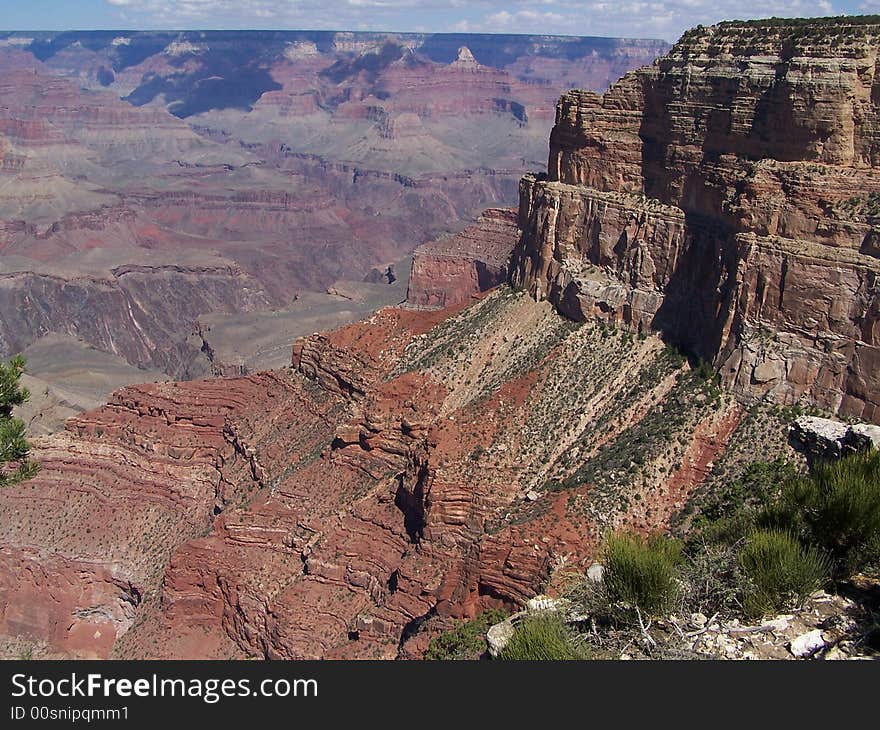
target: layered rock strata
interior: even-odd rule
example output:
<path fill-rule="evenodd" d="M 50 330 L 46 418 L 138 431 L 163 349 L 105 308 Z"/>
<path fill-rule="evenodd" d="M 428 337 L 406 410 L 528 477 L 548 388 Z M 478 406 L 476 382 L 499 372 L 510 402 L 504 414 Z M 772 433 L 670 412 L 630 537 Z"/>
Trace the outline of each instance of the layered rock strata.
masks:
<path fill-rule="evenodd" d="M 0 650 L 6 653 L 37 645 L 44 656 L 331 658 L 421 656 L 433 632 L 493 605 L 519 605 L 544 588 L 556 571 L 585 568 L 604 529 L 623 522 L 645 530 L 665 524 L 713 470 L 713 465 L 731 446 L 743 412 L 730 398 L 708 402 L 707 385 L 653 335 L 643 339 L 565 320 L 545 302 L 501 288 L 462 308 L 442 310 L 384 309 L 365 322 L 298 341 L 291 369 L 247 376 L 123 389 L 107 406 L 71 420 L 66 432 L 37 440 L 35 456 L 44 466 L 34 481 L 0 492 Z"/>
<path fill-rule="evenodd" d="M 414 253 L 407 297 L 408 305 L 426 308 L 442 308 L 466 302 L 472 297 L 506 281 L 508 261 L 519 236 L 515 211 L 491 209 L 483 213 L 475 223 L 456 235 L 444 237 L 418 247 Z"/>
<path fill-rule="evenodd" d="M 628 74 L 604 95 L 575 90 L 561 96 L 550 144 L 548 174 L 522 180 L 519 221 L 524 233 L 513 260 L 511 280 L 578 320 L 598 314 L 639 330 L 652 329 L 719 367 L 724 381 L 748 399 L 768 396 L 785 403 L 806 401 L 838 414 L 880 420 L 880 317 L 877 201 L 880 197 L 877 61 L 880 25 L 870 18 L 848 22 L 776 20 L 726 23 L 690 31 L 654 66 Z"/>
<path fill-rule="evenodd" d="M 172 384 L 135 386 L 118 391 L 106 406 L 68 421 L 66 432 L 35 441 L 35 450 L 42 470 L 19 488 L 1 492 L 2 546 L 0 553 L 0 634 L 42 638 L 58 654 L 77 657 L 104 657 L 132 623 L 144 599 L 157 591 L 170 550 L 178 543 L 205 533 L 216 516 L 262 485 L 264 475 L 248 433 L 247 418 L 296 424 L 305 419 L 298 444 L 307 453 L 313 447 L 304 442 L 329 438 L 317 405 L 305 413 L 297 412 L 299 384 L 282 375 L 266 374 L 247 379 L 203 381 L 191 386 Z M 295 444 L 291 442 L 288 457 L 293 458 Z M 243 422 L 234 413 L 248 414 Z"/>

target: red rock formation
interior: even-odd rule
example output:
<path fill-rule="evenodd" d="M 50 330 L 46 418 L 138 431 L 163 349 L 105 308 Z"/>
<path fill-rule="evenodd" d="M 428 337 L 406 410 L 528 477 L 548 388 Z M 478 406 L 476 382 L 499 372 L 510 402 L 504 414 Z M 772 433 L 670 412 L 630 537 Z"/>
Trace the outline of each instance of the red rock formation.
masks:
<path fill-rule="evenodd" d="M 445 307 L 466 302 L 473 296 L 494 287 L 506 280 L 508 261 L 519 236 L 515 213 L 511 211 L 492 209 L 483 213 L 474 224 L 457 235 L 444 237 L 421 246 L 415 250 L 406 302 L 415 307 Z"/>
<path fill-rule="evenodd" d="M 57 655 L 149 657 L 265 656 L 278 658 L 418 656 L 433 631 L 487 607 L 520 603 L 540 590 L 553 570 L 586 562 L 605 526 L 626 520 L 644 530 L 664 524 L 708 475 L 740 417 L 731 403 L 706 411 L 700 384 L 652 337 L 636 341 L 573 325 L 544 304 L 506 290 L 496 290 L 459 310 L 386 309 L 356 325 L 302 339 L 294 346 L 292 370 L 237 378 L 121 390 L 106 407 L 72 420 L 65 433 L 39 440 L 35 454 L 44 468 L 34 481 L 0 492 L 0 635 L 44 643 Z M 607 450 L 630 453 L 630 442 L 641 444 L 645 469 L 615 473 L 601 463 Z"/>
<path fill-rule="evenodd" d="M 0 496 L 3 530 L 0 572 L 0 627 L 3 633 L 40 636 L 58 652 L 78 656 L 106 656 L 117 637 L 129 628 L 144 597 L 157 589 L 170 552 L 179 542 L 204 534 L 217 514 L 249 497 L 254 490 L 267 486 L 261 458 L 296 459 L 297 447 L 302 459 L 332 435 L 325 420 L 333 404 L 304 403 L 300 384 L 281 374 L 266 374 L 245 379 L 221 379 L 188 384 L 138 386 L 119 391 L 107 406 L 69 421 L 67 431 L 37 444 L 36 453 L 42 467 L 38 476 L 18 490 L 4 490 Z M 274 454 L 270 445 L 258 448 L 250 420 L 274 427 L 279 421 L 298 432 L 283 454 Z"/>
<path fill-rule="evenodd" d="M 769 396 L 786 404 L 803 400 L 839 413 L 874 420 L 880 419 L 876 279 L 879 269 L 875 207 L 879 190 L 875 64 L 880 27 L 857 22 L 832 26 L 826 21 L 799 25 L 777 20 L 759 24 L 731 23 L 690 31 L 654 66 L 629 74 L 602 96 L 578 90 L 562 95 L 552 136 L 547 178 L 525 178 L 521 188 L 520 225 L 526 231 L 514 258 L 513 281 L 579 319 L 598 313 L 639 329 L 653 328 L 720 367 L 725 382 L 746 398 Z"/>
<path fill-rule="evenodd" d="M 755 380 L 785 391 L 805 379 L 810 394 L 838 392 L 823 367 L 839 354 L 872 399 L 870 357 L 874 314 L 871 244 L 859 251 L 852 242 L 873 225 L 842 216 L 822 222 L 815 210 L 830 192 L 804 161 L 694 160 L 693 144 L 677 143 L 654 171 L 644 162 L 662 141 L 643 139 L 645 110 L 657 87 L 692 78 L 682 97 L 723 87 L 718 77 L 702 78 L 693 67 L 729 69 L 727 56 L 704 52 L 705 38 L 743 30 L 736 24 L 689 35 L 672 57 L 686 60 L 631 77 L 602 99 L 574 93 L 564 98 L 553 149 L 559 152 L 558 180 L 525 179 L 519 217 L 524 228 L 513 276 L 540 299 L 504 287 L 476 293 L 471 278 L 453 267 L 450 287 L 429 297 L 461 303 L 448 310 L 386 309 L 355 325 L 301 339 L 293 347 L 292 369 L 245 377 L 124 389 L 106 407 L 72 420 L 66 433 L 39 441 L 36 456 L 45 466 L 35 480 L 0 492 L 0 636 L 47 643 L 57 654 L 138 657 L 396 658 L 420 656 L 433 632 L 491 606 L 518 604 L 552 584 L 554 574 L 586 567 L 604 530 L 623 523 L 645 531 L 665 526 L 699 487 L 728 474 L 715 464 L 751 458 L 743 434 L 760 417 L 715 388 L 648 329 L 659 325 L 685 343 L 750 346 L 795 352 L 782 379 L 772 367 L 752 370 Z M 722 214 L 711 216 L 709 183 L 693 192 L 691 179 L 723 181 L 747 168 Z M 500 234 L 490 242 L 498 257 L 511 229 L 505 213 L 492 213 L 476 226 Z M 488 255 L 469 232 L 445 241 L 472 263 Z M 784 430 L 777 420 L 760 442 L 761 458 L 771 458 L 786 448 Z M 833 268 L 836 285 L 856 291 L 841 311 L 817 281 Z M 833 165 L 837 180 L 871 178 L 873 169 L 854 159 Z M 749 339 L 750 327 L 777 320 L 785 321 L 777 341 Z M 242 197 L 242 208 L 291 205 L 287 198 L 259 194 Z M 808 337 L 809 315 L 828 328 L 824 352 Z M 644 337 L 589 321 L 594 314 L 643 329 Z M 823 381 L 793 375 L 813 356 Z M 695 109 L 697 121 L 724 107 L 717 99 Z M 808 273 L 810 278 L 772 277 L 774 268 Z M 816 52 L 812 74 L 815 82 L 828 59 Z M 649 186 L 671 197 L 666 203 L 643 195 Z M 610 137 L 619 132 L 622 152 L 614 159 Z M 789 211 L 771 226 L 767 210 Z M 802 200 L 779 195 L 794 188 L 805 191 Z M 740 230 L 753 217 L 767 228 Z M 831 198 L 833 211 L 849 209 L 839 198 Z M 794 99 L 807 87 L 792 81 Z M 582 98 L 583 111 L 565 105 Z"/>

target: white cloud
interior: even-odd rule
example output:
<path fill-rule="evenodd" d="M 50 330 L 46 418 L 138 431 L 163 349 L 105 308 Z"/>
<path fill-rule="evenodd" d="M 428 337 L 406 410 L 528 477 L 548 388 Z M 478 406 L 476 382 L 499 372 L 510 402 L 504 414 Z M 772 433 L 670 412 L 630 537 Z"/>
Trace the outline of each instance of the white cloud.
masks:
<path fill-rule="evenodd" d="M 722 20 L 779 16 L 790 17 L 832 15 L 838 13 L 831 0 L 587 0 L 579 2 L 570 0 L 545 0 L 541 4 L 548 7 L 548 11 L 523 10 L 517 11 L 503 10 L 485 13 L 480 21 L 468 23 L 468 30 L 475 31 L 554 33 L 584 35 L 607 35 L 625 37 L 659 37 L 674 41 L 685 29 L 698 24 L 708 25 Z M 880 0 L 865 0 L 879 5 Z M 539 4 L 531 1 L 533 7 Z"/>
<path fill-rule="evenodd" d="M 490 14 L 485 17 L 485 23 L 493 29 L 502 32 L 519 29 L 526 26 L 545 29 L 552 26 L 559 26 L 571 19 L 557 12 L 538 12 L 531 10 L 524 10 L 513 13 L 503 10 L 496 13 Z"/>
<path fill-rule="evenodd" d="M 699 23 L 708 24 L 724 19 L 757 17 L 825 15 L 839 13 L 841 0 L 334 0 L 104 0 L 121 16 L 144 27 L 211 28 L 273 27 L 277 28 L 405 30 L 428 28 L 434 31 L 552 33 L 578 35 L 609 35 L 631 37 L 662 37 L 673 40 L 685 29 Z M 880 8 L 880 0 L 861 0 L 863 9 Z"/>

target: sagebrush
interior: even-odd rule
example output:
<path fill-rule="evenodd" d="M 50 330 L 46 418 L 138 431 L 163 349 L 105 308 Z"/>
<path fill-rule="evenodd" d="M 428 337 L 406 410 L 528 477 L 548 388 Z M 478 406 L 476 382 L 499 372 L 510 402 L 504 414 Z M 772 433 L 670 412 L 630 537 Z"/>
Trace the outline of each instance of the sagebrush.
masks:
<path fill-rule="evenodd" d="M 779 500 L 767 508 L 762 518 L 764 525 L 794 532 L 802 543 L 815 546 L 829 555 L 834 578 L 844 579 L 877 559 L 880 546 L 880 452 L 872 451 L 854 453 L 836 461 L 817 463 L 807 476 L 788 480 L 783 486 Z"/>
<path fill-rule="evenodd" d="M 507 661 L 554 660 L 578 660 L 588 658 L 585 650 L 577 644 L 575 637 L 559 613 L 549 611 L 529 616 L 517 624 L 514 634 L 499 655 L 498 659 Z"/>
<path fill-rule="evenodd" d="M 810 595 L 820 587 L 829 575 L 831 566 L 829 558 L 812 546 L 804 545 L 791 533 L 783 530 L 758 530 L 751 535 L 740 553 L 740 560 L 747 583 L 744 589 L 743 608 L 747 616 L 758 617 L 770 613 L 777 613 L 785 609 L 800 607 Z"/>
<path fill-rule="evenodd" d="M 643 536 L 630 532 L 611 533 L 606 539 L 604 550 L 604 583 L 608 598 L 613 603 L 626 605 L 649 615 L 661 614 L 670 608 L 680 588 L 678 580 L 683 562 L 681 543 L 677 540 L 659 535 Z"/>

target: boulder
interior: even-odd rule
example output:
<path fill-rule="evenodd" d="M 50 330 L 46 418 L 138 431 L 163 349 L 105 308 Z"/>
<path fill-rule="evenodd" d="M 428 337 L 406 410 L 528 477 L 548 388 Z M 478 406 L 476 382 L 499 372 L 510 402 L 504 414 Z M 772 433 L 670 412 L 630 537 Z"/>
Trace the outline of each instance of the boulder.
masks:
<path fill-rule="evenodd" d="M 793 639 L 790 645 L 790 651 L 795 657 L 802 658 L 810 657 L 825 646 L 825 642 L 822 636 L 822 631 L 818 629 L 814 629 Z"/>
<path fill-rule="evenodd" d="M 795 420 L 789 430 L 790 438 L 811 457 L 825 459 L 835 459 L 848 454 L 880 447 L 880 426 L 862 423 L 851 425 L 831 419 L 811 416 L 802 416 Z"/>
<path fill-rule="evenodd" d="M 846 442 L 854 447 L 858 450 L 880 449 L 880 426 L 869 424 L 861 423 L 850 426 L 847 433 Z"/>
<path fill-rule="evenodd" d="M 513 618 L 522 614 L 515 614 L 503 621 L 492 626 L 487 630 L 486 639 L 489 654 L 493 658 L 497 658 L 509 642 L 515 632 Z"/>
<path fill-rule="evenodd" d="M 527 601 L 526 606 L 528 612 L 556 611 L 561 609 L 568 603 L 562 599 L 554 598 L 543 594 L 540 594 Z"/>

